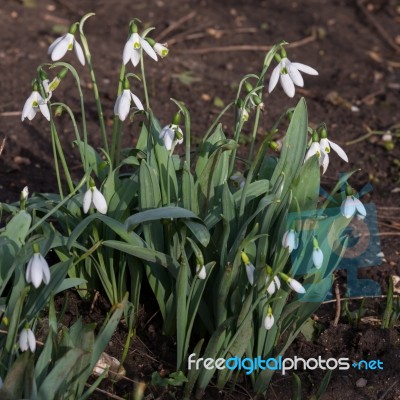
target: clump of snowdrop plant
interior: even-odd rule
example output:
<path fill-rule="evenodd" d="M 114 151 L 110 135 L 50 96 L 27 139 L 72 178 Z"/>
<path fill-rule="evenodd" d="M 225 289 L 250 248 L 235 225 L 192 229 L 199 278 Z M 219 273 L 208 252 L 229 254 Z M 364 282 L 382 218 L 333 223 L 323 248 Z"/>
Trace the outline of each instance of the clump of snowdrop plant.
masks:
<path fill-rule="evenodd" d="M 38 110 L 49 120 L 58 193 L 26 196 L 20 207 L 9 205 L 10 222 L 0 235 L 9 237 L 11 232 L 18 236 L 15 252 L 28 242 L 39 243 L 44 255 L 50 251 L 54 260 L 50 272 L 44 259 L 36 249 L 26 269 L 26 280 L 14 283 L 21 293 L 18 316 L 32 322 L 48 303 L 51 320 L 56 320 L 50 293 L 73 286 L 83 298 L 99 291 L 113 306 L 116 315 L 108 320 L 109 327 L 103 331 L 83 375 L 76 373 L 71 385 L 81 389 L 122 314 L 129 331 L 123 355 L 128 354 L 130 339 L 134 333 L 142 281 L 146 279 L 156 298 L 163 323 L 163 332 L 176 338 L 176 371 L 187 375 L 187 383 L 183 389 L 183 398 L 200 397 L 213 378 L 221 391 L 230 380 L 233 371 L 201 369 L 194 374 L 187 370 L 186 362 L 191 352 L 202 358 L 232 356 L 269 358 L 283 353 L 329 292 L 332 274 L 340 259 L 344 231 L 356 211 L 363 214 L 359 201 L 349 190 L 340 210 L 334 202 L 349 174 L 338 183 L 328 200 L 322 204 L 319 198 L 320 177 L 328 165 L 331 148 L 346 162 L 345 152 L 327 136 L 325 124 L 314 130 L 309 127 L 305 98 L 292 99 L 296 94 L 295 88 L 304 86 L 303 74 L 319 75 L 313 67 L 289 60 L 284 41 L 277 44 L 265 55 L 260 72 L 246 75 L 239 83 L 236 96 L 203 134 L 197 147 L 192 147 L 189 105 L 172 98 L 177 109 L 171 123 L 163 127 L 152 110 L 146 81 L 146 64 L 155 60 L 159 69 L 175 51 L 147 36 L 153 28 L 142 30 L 141 20 L 130 21 L 127 42 L 119 44 L 122 60 L 113 110 L 104 110 L 84 26 L 90 13 L 50 45 L 49 54 L 54 64 L 39 66 L 32 93 L 23 107 L 22 119 L 33 119 Z M 97 111 L 101 149 L 94 148 L 89 141 L 85 103 L 74 57 L 70 63 L 60 61 L 69 50 L 74 50 L 80 64 L 89 69 Z M 80 161 L 81 181 L 73 181 L 58 133 L 58 118 L 70 119 L 76 137 L 73 150 Z M 80 100 L 79 118 L 67 98 L 53 104 L 52 92 L 65 82 L 76 85 Z M 289 98 L 279 121 L 269 121 L 269 113 L 262 113 L 274 99 L 278 81 Z M 254 393 L 266 393 L 273 371 L 254 370 L 251 380 Z M 251 131 L 250 144 L 237 155 L 244 126 Z M 124 150 L 122 137 L 128 125 L 136 144 Z M 75 343 L 62 361 L 75 365 L 71 357 L 78 356 L 81 343 Z M 31 347 L 32 335 L 20 325 L 23 349 Z M 225 132 L 219 120 L 228 112 L 234 117 Z M 265 138 L 256 138 L 261 119 L 267 130 Z M 38 371 L 38 388 L 45 388 L 44 372 Z M 14 262 L 8 256 L 0 261 L 2 270 Z M 15 300 L 5 313 L 10 319 L 16 306 Z M 58 339 L 57 332 L 52 332 L 46 346 Z M 130 79 L 140 74 L 132 92 Z M 113 114 L 113 124 L 105 124 L 105 117 Z M 66 388 L 57 382 L 58 394 Z"/>

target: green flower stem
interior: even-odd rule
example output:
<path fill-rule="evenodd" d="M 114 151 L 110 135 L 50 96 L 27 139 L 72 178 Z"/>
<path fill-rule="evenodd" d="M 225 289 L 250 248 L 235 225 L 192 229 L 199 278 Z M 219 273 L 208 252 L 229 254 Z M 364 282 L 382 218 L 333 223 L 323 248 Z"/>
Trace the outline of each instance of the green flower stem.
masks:
<path fill-rule="evenodd" d="M 71 121 L 72 122 L 76 138 L 78 144 L 82 142 L 79 130 L 76 121 L 75 117 L 70 107 L 68 106 L 64 103 L 53 103 L 53 106 L 56 107 L 60 106 L 65 109 L 70 117 Z M 78 145 L 81 158 L 82 164 L 83 165 L 84 163 L 84 155 L 81 147 L 79 146 Z"/>
<path fill-rule="evenodd" d="M 236 126 L 235 131 L 234 140 L 238 145 L 240 134 L 241 133 L 244 121 L 240 118 L 236 121 L 235 126 Z M 228 173 L 228 177 L 232 175 L 235 165 L 236 158 L 236 154 L 237 150 L 233 149 L 230 157 L 230 161 Z"/>
<path fill-rule="evenodd" d="M 112 162 L 114 166 L 118 166 L 120 156 L 118 151 L 116 155 L 117 143 L 121 143 L 122 129 L 122 125 L 120 120 L 118 116 L 114 115 L 112 135 L 111 149 L 111 153 L 110 157 Z M 122 93 L 123 83 L 125 75 L 125 66 L 126 65 L 122 64 L 120 70 L 117 95 L 118 97 Z M 117 158 L 117 162 L 115 162 L 115 158 Z"/>
<path fill-rule="evenodd" d="M 53 129 L 51 129 L 52 148 L 54 160 L 54 167 L 55 167 L 57 183 L 60 196 L 61 200 L 62 199 L 64 198 L 59 168 L 58 161 L 56 143 L 55 145 L 56 140 L 55 138 L 56 134 L 55 134 Z M 51 124 L 52 127 L 55 124 Z"/>
<path fill-rule="evenodd" d="M 52 137 L 54 140 L 55 146 L 63 168 L 68 187 L 70 193 L 74 190 L 74 186 L 71 178 L 66 160 L 64 154 L 59 138 L 53 119 L 51 117 L 50 125 L 51 129 Z M 57 182 L 58 180 L 59 186 L 60 184 L 60 179 L 58 166 L 56 166 Z M 61 191 L 59 196 L 63 197 Z M 55 153 L 55 160 L 56 158 L 57 157 Z"/>
<path fill-rule="evenodd" d="M 100 98 L 96 79 L 93 66 L 91 59 L 91 55 L 86 38 L 82 30 L 80 35 L 83 47 L 88 65 L 90 73 L 90 77 L 92 82 L 93 87 L 93 91 L 96 104 L 97 111 L 103 143 L 103 145 L 107 153 L 109 152 L 109 148 L 107 138 L 107 134 L 105 126 L 104 117 Z"/>
<path fill-rule="evenodd" d="M 253 158 L 255 141 L 256 141 L 256 137 L 258 129 L 260 116 L 260 107 L 257 107 L 254 124 L 253 128 L 251 145 L 249 153 L 249 155 L 248 160 L 250 164 Z"/>
<path fill-rule="evenodd" d="M 145 74 L 144 62 L 143 51 L 141 47 L 141 56 L 140 60 L 141 70 L 143 85 L 144 92 L 145 96 L 146 107 L 147 111 L 150 107 L 148 94 L 147 85 Z"/>

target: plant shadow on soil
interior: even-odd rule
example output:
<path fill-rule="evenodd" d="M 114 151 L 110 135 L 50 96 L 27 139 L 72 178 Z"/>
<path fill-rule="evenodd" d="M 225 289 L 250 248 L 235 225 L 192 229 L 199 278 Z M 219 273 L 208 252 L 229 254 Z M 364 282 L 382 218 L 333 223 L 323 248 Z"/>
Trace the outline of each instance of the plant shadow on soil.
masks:
<path fill-rule="evenodd" d="M 383 256 L 380 265 L 360 269 L 359 277 L 377 281 L 385 294 L 389 277 L 400 274 L 399 253 L 400 237 L 399 198 L 400 176 L 400 154 L 398 142 L 390 152 L 377 134 L 355 145 L 345 145 L 372 130 L 384 132 L 400 122 L 398 111 L 400 86 L 399 33 L 400 9 L 396 1 L 311 0 L 282 2 L 277 0 L 195 1 L 171 0 L 132 1 L 54 0 L 3 0 L 0 12 L 0 34 L 3 46 L 0 55 L 2 78 L 0 85 L 0 141 L 6 137 L 4 150 L 0 158 L 0 201 L 17 201 L 21 188 L 28 184 L 32 192 L 56 191 L 49 127 L 40 115 L 32 122 L 20 123 L 20 113 L 37 66 L 47 60 L 47 47 L 71 22 L 92 11 L 97 14 L 84 25 L 92 52 L 107 122 L 110 127 L 123 45 L 126 39 L 128 22 L 135 16 L 156 27 L 156 36 L 170 44 L 170 55 L 158 63 L 146 63 L 153 111 L 163 123 L 168 123 L 175 110 L 171 97 L 184 101 L 191 112 L 194 140 L 200 138 L 220 110 L 221 101 L 226 104 L 234 97 L 237 84 L 244 74 L 259 71 L 265 53 L 262 46 L 271 45 L 283 38 L 294 45 L 289 54 L 290 59 L 314 66 L 319 72 L 319 77 L 305 77 L 305 88 L 298 88 L 295 101 L 285 97 L 280 88 L 264 99 L 266 106 L 259 133 L 260 141 L 281 112 L 303 96 L 307 99 L 311 126 L 326 121 L 331 139 L 345 147 L 351 165 L 342 164 L 334 154 L 328 170 L 322 179 L 323 188 L 331 188 L 342 171 L 359 169 L 350 183 L 359 191 L 367 182 L 372 184 L 373 190 L 362 198 L 362 202 L 376 204 Z M 342 319 L 337 327 L 332 326 L 335 310 L 331 303 L 315 313 L 325 329 L 315 341 L 307 342 L 301 335 L 290 348 L 287 356 L 318 357 L 380 358 L 385 364 L 384 371 L 336 371 L 323 399 L 400 399 L 399 369 L 400 361 L 399 329 L 383 330 L 366 322 L 355 328 Z M 132 343 L 125 365 L 128 379 L 149 382 L 152 372 L 173 373 L 175 350 L 173 339 L 163 337 L 160 318 L 150 292 L 146 288 L 142 294 L 143 309 L 139 314 L 137 337 Z M 70 319 L 81 315 L 88 321 L 102 322 L 109 305 L 101 297 L 92 309 L 73 292 L 68 292 Z M 66 116 L 57 121 L 62 142 L 76 179 L 81 177 L 76 148 L 71 147 L 74 136 Z M 276 374 L 267 398 L 291 399 L 290 378 Z M 250 384 L 240 380 L 237 389 L 220 393 L 212 387 L 205 397 L 241 399 L 249 398 Z M 299 372 L 306 398 L 315 392 L 323 376 L 322 370 Z M 79 103 L 71 77 L 53 96 L 71 105 Z M 126 330 L 122 322 L 106 351 L 117 357 L 121 356 Z M 132 392 L 132 382 L 125 380 L 113 384 L 106 380 L 101 388 L 122 397 Z M 87 70 L 77 66 L 86 93 L 88 114 L 95 115 Z M 179 392 L 148 386 L 149 398 L 179 398 Z M 124 146 L 132 146 L 138 133 L 137 122 L 126 123 Z M 93 119 L 88 124 L 93 146 L 100 146 L 99 128 Z M 370 300 L 372 316 L 381 317 L 384 300 Z M 366 387 L 356 387 L 356 381 L 361 377 L 367 380 Z M 222 122 L 229 137 L 231 122 L 227 119 Z M 65 59 L 76 65 L 73 53 Z M 103 393 L 92 398 L 106 398 Z M 339 275 L 345 282 L 345 273 Z"/>

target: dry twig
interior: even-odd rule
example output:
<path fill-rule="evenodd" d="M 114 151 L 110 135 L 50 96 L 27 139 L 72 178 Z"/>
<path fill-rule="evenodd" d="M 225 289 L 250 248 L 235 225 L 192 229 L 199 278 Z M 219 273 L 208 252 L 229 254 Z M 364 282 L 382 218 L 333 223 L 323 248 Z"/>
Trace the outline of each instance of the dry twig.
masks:
<path fill-rule="evenodd" d="M 335 317 L 333 322 L 333 326 L 336 327 L 338 324 L 341 312 L 341 301 L 340 294 L 339 285 L 336 281 L 335 283 L 334 290 L 335 290 L 336 308 Z"/>
<path fill-rule="evenodd" d="M 176 21 L 172 23 L 164 30 L 157 36 L 157 41 L 160 41 L 168 35 L 169 33 L 178 28 L 178 27 L 194 17 L 196 14 L 195 10 L 186 15 Z"/>

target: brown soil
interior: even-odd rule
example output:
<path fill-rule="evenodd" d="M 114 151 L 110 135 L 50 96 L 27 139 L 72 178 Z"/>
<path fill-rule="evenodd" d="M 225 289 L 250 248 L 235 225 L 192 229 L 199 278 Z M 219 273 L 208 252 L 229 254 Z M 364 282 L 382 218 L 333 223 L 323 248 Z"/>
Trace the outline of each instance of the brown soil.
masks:
<path fill-rule="evenodd" d="M 20 123 L 20 111 L 31 90 L 30 85 L 38 64 L 48 62 L 47 47 L 71 22 L 92 11 L 97 14 L 85 24 L 107 120 L 111 123 L 120 63 L 129 21 L 135 16 L 157 28 L 155 37 L 170 43 L 170 55 L 159 63 L 147 62 L 146 66 L 153 109 L 163 123 L 168 123 L 175 110 L 170 98 L 182 100 L 191 111 L 193 134 L 199 138 L 220 110 L 215 99 L 219 97 L 225 105 L 234 98 L 237 84 L 244 74 L 259 71 L 265 54 L 262 48 L 283 39 L 295 45 L 289 51 L 289 58 L 318 68 L 319 78 L 305 76 L 305 88 L 297 90 L 296 97 L 304 96 L 307 100 L 311 125 L 326 121 L 331 139 L 344 146 L 350 160 L 349 166 L 332 154 L 330 167 L 322 180 L 323 187 L 332 187 L 340 172 L 359 169 L 350 182 L 358 190 L 370 182 L 374 189 L 363 197 L 362 202 L 376 204 L 382 249 L 384 256 L 382 264 L 362 270 L 359 276 L 377 281 L 384 293 L 389 275 L 400 275 L 399 249 L 400 241 L 400 189 L 400 152 L 398 139 L 393 150 L 388 151 L 376 135 L 355 145 L 344 144 L 367 133 L 368 129 L 383 131 L 400 122 L 399 106 L 400 80 L 400 8 L 396 0 L 313 0 L 297 1 L 219 0 L 184 1 L 180 0 L 121 1 L 91 0 L 3 0 L 0 9 L 0 35 L 2 42 L 0 53 L 0 141 L 6 137 L 5 147 L 0 160 L 0 201 L 16 201 L 23 186 L 28 185 L 32 192 L 56 191 L 48 123 L 40 115 L 31 123 Z M 387 366 L 383 373 L 371 372 L 365 375 L 368 383 L 364 388 L 356 388 L 355 383 L 362 373 L 334 374 L 325 399 L 400 399 L 398 331 L 387 332 L 365 325 L 356 329 L 346 324 L 335 328 L 329 327 L 314 344 L 297 341 L 291 352 L 298 355 L 345 354 L 360 358 L 368 355 L 381 357 Z M 144 321 L 133 344 L 126 366 L 129 377 L 136 380 L 147 379 L 155 369 L 173 371 L 174 360 L 172 339 L 162 337 L 158 324 L 145 322 L 152 316 L 145 313 Z M 266 106 L 259 133 L 261 139 L 283 109 L 295 104 L 296 99 L 290 101 L 279 88 L 263 99 Z M 57 121 L 64 148 L 78 178 L 81 174 L 76 150 L 71 148 L 73 133 L 66 116 Z M 78 110 L 76 90 L 70 76 L 53 96 Z M 87 113 L 95 116 L 95 106 L 90 93 L 90 80 L 86 69 L 79 67 L 72 53 L 66 59 L 75 65 L 87 90 Z M 275 377 L 269 398 L 291 398 L 288 381 Z M 319 374 L 303 373 L 304 390 L 310 395 L 318 384 Z M 125 144 L 133 143 L 137 135 L 137 125 L 133 122 L 125 130 Z M 132 381 L 106 388 L 121 395 L 131 392 Z M 113 340 L 114 350 L 108 350 L 117 355 L 125 338 L 122 327 Z M 100 145 L 99 129 L 95 122 L 90 122 L 91 144 Z M 244 394 L 234 392 L 231 398 L 249 398 Z M 195 79 L 189 84 L 184 83 L 185 74 Z M 231 127 L 226 119 L 227 136 Z M 210 399 L 219 395 L 211 390 Z M 154 388 L 155 398 L 160 393 Z M 328 315 L 335 315 L 331 308 Z"/>

